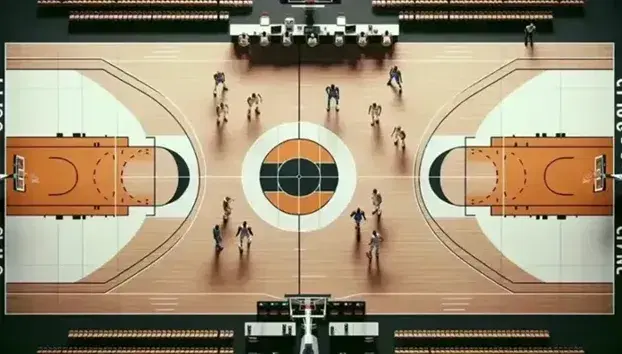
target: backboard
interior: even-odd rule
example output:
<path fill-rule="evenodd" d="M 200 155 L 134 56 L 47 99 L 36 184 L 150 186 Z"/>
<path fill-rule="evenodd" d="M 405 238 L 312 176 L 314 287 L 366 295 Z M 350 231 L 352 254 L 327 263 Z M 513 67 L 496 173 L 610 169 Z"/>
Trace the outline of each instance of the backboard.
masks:
<path fill-rule="evenodd" d="M 26 188 L 26 162 L 25 158 L 19 155 L 14 155 L 14 163 L 13 161 L 14 169 L 14 190 L 17 192 L 25 192 Z"/>
<path fill-rule="evenodd" d="M 323 295 L 306 295 L 303 294 L 299 295 L 292 295 L 286 296 L 289 303 L 290 318 L 297 319 L 305 318 L 307 314 L 307 310 L 310 310 L 310 318 L 325 318 L 327 311 L 327 307 L 329 296 Z"/>
<path fill-rule="evenodd" d="M 606 170 L 606 160 L 605 155 L 600 155 L 595 158 L 594 165 L 594 183 L 593 181 L 594 188 L 594 192 L 603 192 L 606 188 L 606 176 L 605 178 Z"/>

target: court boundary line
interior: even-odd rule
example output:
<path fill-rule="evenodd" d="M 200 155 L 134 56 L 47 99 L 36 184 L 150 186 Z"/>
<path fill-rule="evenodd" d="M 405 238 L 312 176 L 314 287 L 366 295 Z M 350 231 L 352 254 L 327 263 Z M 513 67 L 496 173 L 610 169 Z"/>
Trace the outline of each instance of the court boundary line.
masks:
<path fill-rule="evenodd" d="M 581 296 L 585 295 L 592 296 L 607 296 L 613 293 L 581 292 L 546 292 L 514 293 L 502 292 L 494 293 L 490 292 L 476 293 L 427 292 L 380 292 L 378 293 L 355 293 L 343 296 L 335 297 L 332 299 L 338 301 L 342 299 L 347 299 L 359 296 L 487 296 L 561 296 Z M 238 296 L 263 296 L 275 299 L 285 299 L 285 297 L 264 293 L 217 292 L 175 293 L 130 292 L 126 293 L 121 292 L 109 293 L 100 292 L 98 293 L 82 292 L 70 293 L 48 292 L 16 292 L 9 295 L 22 296 L 157 296 L 161 297 L 202 296 L 217 296 L 221 295 Z"/>
<path fill-rule="evenodd" d="M 121 44 L 128 44 L 132 45 L 139 44 L 144 44 L 153 46 L 172 45 L 178 46 L 195 45 L 222 45 L 222 43 L 186 43 L 164 42 L 125 42 Z M 433 42 L 425 44 L 440 45 L 465 45 L 463 46 L 472 45 L 517 45 L 513 42 L 498 42 L 500 43 L 492 42 Z M 180 238 L 166 253 L 130 278 L 119 284 L 102 295 L 109 294 L 107 295 L 116 294 L 124 294 L 122 293 L 111 293 L 110 291 L 114 290 L 152 266 L 152 265 L 156 263 L 167 254 L 169 254 L 180 242 L 186 235 L 188 231 L 186 231 Z M 114 43 L 103 44 L 94 42 L 76 43 L 59 42 L 57 43 L 35 43 L 37 42 L 30 43 L 18 42 L 12 43 L 5 43 L 5 52 L 9 45 L 40 45 L 44 44 L 47 45 L 59 45 L 57 44 L 66 45 L 68 44 L 73 45 L 78 45 L 82 44 L 87 45 L 93 45 L 102 46 L 114 44 Z M 594 45 L 613 44 L 610 42 L 574 42 L 571 44 L 583 44 Z M 161 95 L 165 98 L 180 112 L 185 119 L 187 119 L 184 113 L 180 110 L 178 106 L 164 95 Z M 458 59 L 454 60 L 448 60 L 448 62 L 454 62 L 458 61 L 463 62 L 470 62 L 467 60 Z M 567 44 L 569 43 L 551 42 L 547 42 L 543 44 Z M 5 74 L 8 70 L 6 64 L 8 56 L 5 56 Z M 406 178 L 422 178 L 419 176 L 407 176 Z M 195 216 L 191 222 L 189 229 L 193 224 L 197 217 Z M 555 59 L 581 59 L 579 58 L 552 58 Z M 476 314 L 480 315 L 486 313 L 467 313 L 470 314 Z M 5 313 L 7 313 L 6 308 L 6 295 L 5 298 Z M 516 295 L 518 294 L 510 292 L 508 295 Z M 243 313 L 231 313 L 235 315 L 245 314 Z M 599 58 L 604 59 L 614 60 L 614 58 Z M 562 296 L 565 293 L 554 293 Z M 437 316 L 440 313 L 429 313 Z M 195 132 L 194 128 L 191 124 L 192 132 Z M 201 208 L 201 203 L 197 208 L 197 210 Z M 13 293 L 10 295 L 16 295 L 21 293 Z M 218 313 L 206 313 L 209 314 L 215 315 Z M 196 315 L 201 313 L 188 313 Z M 70 313 L 57 313 L 60 314 L 72 314 Z M 221 60 L 217 62 L 223 62 L 227 60 Z M 391 313 L 391 315 L 397 315 L 397 313 Z M 502 60 L 495 60 L 495 62 L 499 62 Z M 571 313 L 560 313 L 563 314 L 573 314 Z M 7 285 L 5 276 L 5 286 Z M 104 313 L 94 313 L 97 314 L 106 314 Z M 76 58 L 80 60 L 85 58 Z M 145 62 L 154 62 L 146 60 Z M 6 139 L 5 141 L 5 150 L 6 148 Z M 373 178 L 378 176 L 369 176 Z M 57 293 L 53 293 L 56 295 L 61 295 Z M 85 313 L 76 313 L 84 315 Z M 495 315 L 500 313 L 491 313 Z M 540 315 L 545 313 L 536 313 Z M 536 58 L 540 60 L 544 58 Z M 417 60 L 409 60 L 413 62 Z M 136 313 L 140 315 L 144 313 Z M 518 313 L 524 315 L 526 313 Z M 24 58 L 27 59 L 34 59 L 32 58 Z M 11 314 L 18 314 L 16 313 L 8 313 Z M 184 314 L 182 313 L 174 313 L 177 314 Z M 408 314 L 415 314 L 413 313 L 405 313 Z M 200 146 L 201 151 L 202 153 L 202 148 Z M 48 59 L 54 59 L 53 57 Z M 589 59 L 595 59 L 594 57 Z M 181 60 L 175 60 L 178 62 Z M 382 178 L 380 175 L 378 178 Z M 20 294 L 26 294 L 25 292 Z M 586 293 L 580 293 L 584 295 Z M 152 312 L 147 314 L 153 314 Z"/>

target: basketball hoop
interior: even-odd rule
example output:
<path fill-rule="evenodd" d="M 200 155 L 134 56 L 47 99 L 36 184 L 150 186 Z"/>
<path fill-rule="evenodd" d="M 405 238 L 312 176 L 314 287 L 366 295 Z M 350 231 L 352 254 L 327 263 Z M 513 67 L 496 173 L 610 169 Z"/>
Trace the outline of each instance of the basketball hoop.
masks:
<path fill-rule="evenodd" d="M 585 184 L 589 184 L 593 183 L 594 179 L 598 178 L 597 173 L 596 171 L 591 171 L 586 173 L 585 173 L 582 179 L 582 183 Z"/>
<path fill-rule="evenodd" d="M 311 5 L 315 4 L 315 0 L 305 0 L 305 2 L 307 5 Z"/>

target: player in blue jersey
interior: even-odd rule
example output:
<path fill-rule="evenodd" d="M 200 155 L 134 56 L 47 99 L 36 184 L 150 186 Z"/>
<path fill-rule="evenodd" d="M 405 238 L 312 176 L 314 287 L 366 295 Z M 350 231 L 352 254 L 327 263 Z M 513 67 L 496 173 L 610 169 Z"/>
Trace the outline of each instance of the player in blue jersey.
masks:
<path fill-rule="evenodd" d="M 360 225 L 362 221 L 366 221 L 366 219 L 365 212 L 363 211 L 359 208 L 358 208 L 350 214 L 350 217 L 354 220 L 355 224 L 356 231 L 360 230 Z"/>
<path fill-rule="evenodd" d="M 326 87 L 327 101 L 327 111 L 330 111 L 331 101 L 333 98 L 335 101 L 335 111 L 339 113 L 339 104 L 340 94 L 339 87 L 333 84 L 330 84 L 332 85 Z"/>
<path fill-rule="evenodd" d="M 392 82 L 395 81 L 399 88 L 399 92 L 401 95 L 402 91 L 402 82 L 403 84 L 401 72 L 396 65 L 390 69 L 389 76 L 389 81 L 387 82 L 387 86 L 392 86 Z"/>

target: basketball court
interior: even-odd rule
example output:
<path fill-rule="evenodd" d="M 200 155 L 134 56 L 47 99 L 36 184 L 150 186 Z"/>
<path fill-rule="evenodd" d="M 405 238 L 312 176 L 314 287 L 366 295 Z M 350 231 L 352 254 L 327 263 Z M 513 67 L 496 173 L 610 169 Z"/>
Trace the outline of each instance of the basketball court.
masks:
<path fill-rule="evenodd" d="M 7 149 L 8 170 L 17 176 L 7 182 L 7 313 L 254 313 L 257 300 L 283 299 L 284 294 L 331 294 L 335 300 L 365 300 L 368 313 L 613 313 L 613 187 L 601 174 L 612 172 L 612 162 L 613 44 L 539 44 L 532 53 L 519 44 L 399 44 L 387 60 L 363 59 L 357 63 L 286 66 L 254 65 L 233 55 L 229 44 L 7 44 Z M 222 200 L 233 197 L 231 220 L 223 226 L 224 250 L 216 255 L 211 229 L 222 220 Z M 238 252 L 235 231 L 243 221 L 249 222 L 255 236 L 250 251 Z M 365 255 L 372 229 L 381 233 L 380 259 L 369 262 Z M 387 85 L 389 67 L 398 66 L 403 74 L 404 94 Z M 247 119 L 246 97 L 255 92 L 263 97 L 260 114 Z M 326 85 L 340 86 L 339 111 L 327 110 Z M 213 73 L 225 71 L 228 90 L 212 97 Z M 372 217 L 371 190 L 383 193 L 382 220 Z M 368 213 L 358 239 L 350 215 L 358 206 Z M 229 105 L 229 122 L 216 125 L 215 105 L 222 99 Z M 371 127 L 367 108 L 374 101 L 383 107 L 379 127 Z M 394 147 L 391 130 L 399 124 L 407 134 L 405 150 Z M 302 45 L 300 55 L 303 59 L 312 49 Z"/>

